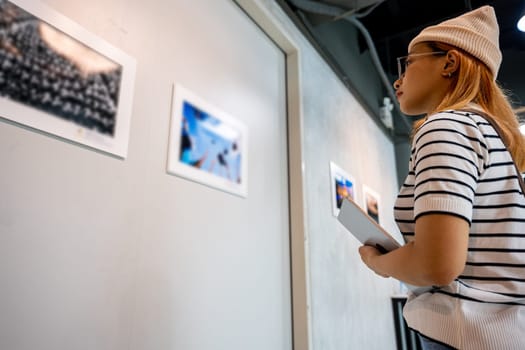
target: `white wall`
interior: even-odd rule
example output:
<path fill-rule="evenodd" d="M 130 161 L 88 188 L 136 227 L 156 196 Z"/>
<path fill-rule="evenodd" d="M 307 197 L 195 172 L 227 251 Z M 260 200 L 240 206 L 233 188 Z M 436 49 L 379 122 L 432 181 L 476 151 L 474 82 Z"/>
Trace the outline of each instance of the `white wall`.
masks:
<path fill-rule="evenodd" d="M 4 164 L 0 178 L 0 348 L 12 350 L 31 349 L 185 349 L 290 349 L 292 344 L 286 136 L 285 71 L 284 55 L 233 1 L 225 0 L 189 1 L 95 0 L 91 1 L 47 0 L 47 4 L 137 59 L 137 67 L 128 157 L 124 160 L 93 151 L 4 121 L 0 122 L 0 163 Z M 250 130 L 249 141 L 248 197 L 244 199 L 166 173 L 172 86 L 177 81 L 215 106 L 244 122 Z"/>

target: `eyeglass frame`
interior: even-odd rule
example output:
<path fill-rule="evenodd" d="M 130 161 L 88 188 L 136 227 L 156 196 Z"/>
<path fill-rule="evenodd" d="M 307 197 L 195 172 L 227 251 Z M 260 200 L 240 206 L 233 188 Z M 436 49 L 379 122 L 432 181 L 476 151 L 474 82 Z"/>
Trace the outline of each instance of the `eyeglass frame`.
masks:
<path fill-rule="evenodd" d="M 406 70 L 408 66 L 406 63 L 408 58 L 425 56 L 438 55 L 445 55 L 449 52 L 447 51 L 432 51 L 434 52 L 429 52 L 410 54 L 406 56 L 397 57 L 396 60 L 397 60 L 398 76 L 399 80 L 406 72 Z M 404 61 L 404 66 L 402 63 L 403 59 Z"/>

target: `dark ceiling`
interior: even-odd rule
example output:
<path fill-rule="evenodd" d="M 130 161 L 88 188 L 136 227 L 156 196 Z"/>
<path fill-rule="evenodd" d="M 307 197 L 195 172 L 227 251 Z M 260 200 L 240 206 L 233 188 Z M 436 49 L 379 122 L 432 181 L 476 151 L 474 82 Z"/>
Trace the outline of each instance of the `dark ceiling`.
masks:
<path fill-rule="evenodd" d="M 331 39 L 330 30 L 333 25 L 335 37 L 337 30 L 341 30 L 342 26 L 336 24 L 344 18 L 353 17 L 365 28 L 372 40 L 385 75 L 391 82 L 397 77 L 396 57 L 407 55 L 407 43 L 425 27 L 459 15 L 484 5 L 490 5 L 494 7 L 500 28 L 500 44 L 503 54 L 503 61 L 498 80 L 510 93 L 513 105 L 523 118 L 525 114 L 525 34 L 516 29 L 517 20 L 525 13 L 525 0 L 497 0 L 493 1 L 473 0 L 440 0 L 436 1 L 420 0 L 275 0 L 280 4 L 326 59 L 335 67 L 344 65 L 347 58 L 334 56 L 334 52 L 328 52 L 329 43 L 319 41 Z M 369 48 L 363 35 L 359 45 L 364 51 Z M 324 37 L 314 33 L 319 26 L 323 26 Z M 341 76 L 344 81 L 348 81 L 348 76 Z M 342 70 L 335 72 L 341 75 Z"/>
<path fill-rule="evenodd" d="M 525 53 L 525 33 L 518 31 L 516 25 L 519 19 L 525 12 L 525 0 L 498 0 L 494 1 L 478 0 L 463 1 L 457 0 L 424 1 L 413 0 L 388 0 L 381 2 L 371 13 L 359 19 L 367 29 L 374 40 L 379 54 L 385 67 L 393 68 L 396 57 L 406 55 L 408 42 L 426 26 L 438 23 L 484 5 L 490 5 L 494 7 L 500 28 L 500 46 L 503 52 L 521 51 Z M 352 0 L 346 3 L 351 4 Z"/>

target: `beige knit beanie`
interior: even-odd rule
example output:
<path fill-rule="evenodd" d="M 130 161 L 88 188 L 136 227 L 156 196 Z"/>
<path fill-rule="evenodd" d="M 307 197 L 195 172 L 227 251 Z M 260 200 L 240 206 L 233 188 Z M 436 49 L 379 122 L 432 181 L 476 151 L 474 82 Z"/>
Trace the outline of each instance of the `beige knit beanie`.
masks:
<path fill-rule="evenodd" d="M 475 10 L 466 13 L 460 16 L 442 22 L 436 25 L 425 28 L 410 42 L 408 49 L 409 53 L 415 44 L 423 42 L 442 42 L 456 47 L 462 49 L 486 64 L 496 79 L 502 59 L 502 55 L 499 46 L 499 28 L 493 7 L 489 6 L 483 6 Z"/>

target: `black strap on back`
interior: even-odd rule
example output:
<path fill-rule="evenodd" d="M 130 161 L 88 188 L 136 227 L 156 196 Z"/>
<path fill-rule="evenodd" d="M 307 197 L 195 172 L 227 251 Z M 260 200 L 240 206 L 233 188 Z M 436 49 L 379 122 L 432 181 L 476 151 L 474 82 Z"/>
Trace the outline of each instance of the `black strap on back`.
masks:
<path fill-rule="evenodd" d="M 461 111 L 479 115 L 483 117 L 484 119 L 488 121 L 495 130 L 505 146 L 508 152 L 509 149 L 507 140 L 502 136 L 504 135 L 499 125 L 494 121 L 493 117 L 487 114 L 486 112 L 475 109 L 461 109 Z M 523 195 L 525 195 L 525 183 L 523 179 L 522 175 L 512 155 L 509 150 L 512 160 L 517 174 L 518 179 Z"/>

